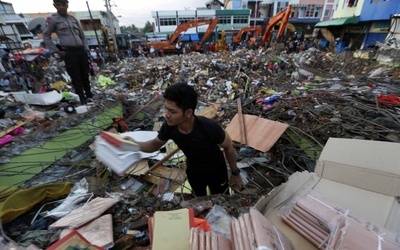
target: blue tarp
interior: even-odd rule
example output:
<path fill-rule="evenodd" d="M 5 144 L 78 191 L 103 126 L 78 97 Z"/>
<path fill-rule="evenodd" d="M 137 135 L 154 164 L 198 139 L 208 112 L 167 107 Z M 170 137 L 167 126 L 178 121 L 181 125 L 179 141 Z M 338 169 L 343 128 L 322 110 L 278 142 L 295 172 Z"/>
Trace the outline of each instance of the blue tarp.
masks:
<path fill-rule="evenodd" d="M 190 41 L 188 40 L 194 41 L 198 41 L 200 40 L 198 34 L 185 34 L 181 36 L 181 40 L 184 41 Z"/>

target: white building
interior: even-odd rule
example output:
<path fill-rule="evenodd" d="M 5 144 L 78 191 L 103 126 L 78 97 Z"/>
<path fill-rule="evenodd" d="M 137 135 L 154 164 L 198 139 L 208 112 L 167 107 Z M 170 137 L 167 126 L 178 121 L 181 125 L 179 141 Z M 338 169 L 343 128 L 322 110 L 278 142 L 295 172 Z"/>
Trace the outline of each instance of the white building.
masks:
<path fill-rule="evenodd" d="M 21 41 L 33 38 L 33 34 L 27 30 L 27 25 L 24 21 L 24 18 L 17 14 L 15 12 L 11 3 L 0 1 L 0 48 L 13 50 L 14 49 L 23 49 L 25 48 Z"/>

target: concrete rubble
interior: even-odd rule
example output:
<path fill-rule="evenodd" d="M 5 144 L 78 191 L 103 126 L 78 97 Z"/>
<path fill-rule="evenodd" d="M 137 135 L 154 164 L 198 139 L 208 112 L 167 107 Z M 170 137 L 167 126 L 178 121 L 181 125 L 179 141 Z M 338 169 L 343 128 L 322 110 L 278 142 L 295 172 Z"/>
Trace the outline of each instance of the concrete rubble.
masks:
<path fill-rule="evenodd" d="M 109 209 L 113 221 L 114 249 L 146 249 L 149 245 L 148 219 L 156 212 L 192 207 L 196 218 L 205 218 L 214 205 L 221 205 L 230 216 L 237 218 L 249 212 L 250 207 L 254 206 L 260 197 L 287 180 L 290 175 L 298 171 L 314 171 L 316 162 L 325 144 L 330 137 L 372 140 L 400 143 L 400 76 L 399 51 L 387 48 L 383 50 L 347 52 L 335 54 L 313 48 L 297 53 L 289 54 L 278 48 L 253 50 L 240 49 L 235 51 L 205 54 L 195 53 L 154 58 L 124 58 L 117 62 L 109 63 L 91 79 L 95 94 L 94 103 L 80 109 L 74 101 L 63 101 L 50 105 L 31 105 L 15 101 L 12 95 L 1 93 L 0 104 L 6 115 L 0 119 L 0 131 L 5 131 L 35 113 L 36 118 L 23 124 L 24 132 L 12 136 L 12 141 L 0 146 L 0 167 L 27 150 L 41 146 L 51 139 L 86 120 L 90 120 L 118 104 L 122 104 L 122 123 L 114 122 L 110 116 L 110 125 L 102 130 L 113 129 L 120 132 L 143 130 L 153 130 L 163 119 L 163 102 L 160 94 L 168 85 L 183 82 L 194 86 L 200 94 L 199 112 L 205 112 L 226 127 L 238 112 L 237 98 L 241 100 L 241 113 L 287 124 L 288 128 L 268 152 L 262 152 L 238 142 L 234 143 L 239 164 L 242 164 L 247 180 L 246 188 L 231 195 L 220 195 L 204 197 L 193 197 L 182 189 L 182 182 L 165 181 L 165 168 L 174 168 L 178 163 L 167 160 L 156 175 L 130 174 L 121 177 L 107 171 L 95 157 L 91 145 L 95 138 L 72 150 L 31 179 L 20 184 L 27 189 L 38 185 L 68 181 L 76 184 L 84 178 L 88 183 L 88 192 L 97 197 L 118 198 L 119 202 Z M 38 249 L 48 247 L 54 240 L 59 232 L 47 227 L 56 220 L 38 213 L 40 207 L 46 204 L 54 209 L 50 202 L 64 198 L 43 199 L 24 214 L 4 225 L 4 234 L 22 246 L 35 245 Z M 58 81 L 68 82 L 69 78 L 59 61 L 53 60 L 46 72 L 46 80 L 50 88 L 57 89 L 53 84 Z M 31 223 L 33 216 L 44 216 L 36 223 Z M 42 232 L 41 237 L 33 238 L 27 234 Z M 77 112 L 68 112 L 67 105 L 72 105 Z M 0 174 L 5 176 L 18 173 L 5 171 Z M 157 161 L 150 160 L 147 165 L 153 166 Z M 138 187 L 134 185 L 132 179 L 139 181 Z M 64 85 L 63 90 L 71 91 L 70 87 Z M 165 198 L 167 193 L 172 193 L 170 199 Z"/>

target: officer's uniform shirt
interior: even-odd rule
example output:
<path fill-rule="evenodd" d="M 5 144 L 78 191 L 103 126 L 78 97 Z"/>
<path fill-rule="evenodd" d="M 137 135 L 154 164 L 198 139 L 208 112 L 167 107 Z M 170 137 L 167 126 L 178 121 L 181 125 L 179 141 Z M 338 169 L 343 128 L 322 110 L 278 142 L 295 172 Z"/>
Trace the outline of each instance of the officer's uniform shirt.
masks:
<path fill-rule="evenodd" d="M 55 52 L 60 51 L 52 41 L 51 35 L 54 31 L 56 33 L 59 39 L 59 45 L 62 47 L 83 47 L 88 51 L 88 46 L 85 38 L 84 33 L 80 25 L 77 20 L 73 17 L 69 15 L 63 16 L 58 13 L 52 15 L 52 16 L 46 20 L 48 24 L 43 32 L 43 39 L 47 47 L 51 52 Z"/>

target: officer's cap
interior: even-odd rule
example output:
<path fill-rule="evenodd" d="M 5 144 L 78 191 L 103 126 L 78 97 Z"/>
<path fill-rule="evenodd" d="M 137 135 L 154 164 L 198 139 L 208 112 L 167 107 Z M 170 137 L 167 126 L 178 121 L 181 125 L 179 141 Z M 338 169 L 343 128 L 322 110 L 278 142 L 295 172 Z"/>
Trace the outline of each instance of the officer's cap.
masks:
<path fill-rule="evenodd" d="M 53 0 L 53 3 L 67 3 L 65 4 L 69 3 L 68 0 Z"/>

